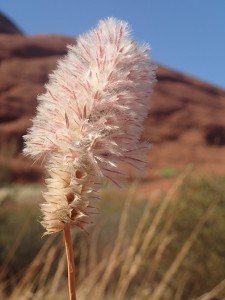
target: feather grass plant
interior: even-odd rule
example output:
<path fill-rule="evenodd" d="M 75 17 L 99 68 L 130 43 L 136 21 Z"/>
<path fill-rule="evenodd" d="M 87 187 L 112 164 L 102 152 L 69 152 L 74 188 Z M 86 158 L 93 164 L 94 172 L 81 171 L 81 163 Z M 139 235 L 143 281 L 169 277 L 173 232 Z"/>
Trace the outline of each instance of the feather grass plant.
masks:
<path fill-rule="evenodd" d="M 46 182 L 47 189 L 43 194 L 45 201 L 41 206 L 43 217 L 41 223 L 46 231 L 44 235 L 64 231 L 65 242 L 68 262 L 68 268 L 70 299 L 75 299 L 75 274 L 73 252 L 71 240 L 70 227 L 76 227 L 86 230 L 87 225 L 93 222 L 90 217 L 95 211 L 96 201 L 99 197 L 98 192 L 104 182 L 110 181 L 118 185 L 126 175 L 125 171 L 121 169 L 121 165 L 128 164 L 142 170 L 145 164 L 145 155 L 149 145 L 145 142 L 140 141 L 144 120 L 148 113 L 149 107 L 149 98 L 155 78 L 155 66 L 149 58 L 147 46 L 139 46 L 130 36 L 130 30 L 127 23 L 110 18 L 99 22 L 98 27 L 77 38 L 77 45 L 69 46 L 68 55 L 59 61 L 57 69 L 50 76 L 49 83 L 46 84 L 46 92 L 38 97 L 39 102 L 33 124 L 25 137 L 25 146 L 24 153 L 36 160 L 42 159 L 48 175 Z"/>

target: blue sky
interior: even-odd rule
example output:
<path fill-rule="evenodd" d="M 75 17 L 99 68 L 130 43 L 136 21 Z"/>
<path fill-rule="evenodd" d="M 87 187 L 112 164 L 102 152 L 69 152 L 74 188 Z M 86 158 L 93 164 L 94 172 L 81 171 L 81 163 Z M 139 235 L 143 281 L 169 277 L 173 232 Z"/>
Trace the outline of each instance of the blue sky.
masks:
<path fill-rule="evenodd" d="M 111 16 L 128 21 L 132 27 L 134 37 L 140 42 L 148 42 L 152 48 L 152 56 L 155 61 L 176 70 L 178 70 L 225 88 L 225 0 L 188 0 L 184 1 L 178 0 L 115 0 L 111 1 L 103 0 L 35 0 L 0 0 L 0 10 L 13 20 L 27 35 L 42 34 L 58 34 L 70 36 L 76 36 L 95 26 L 99 19 Z"/>

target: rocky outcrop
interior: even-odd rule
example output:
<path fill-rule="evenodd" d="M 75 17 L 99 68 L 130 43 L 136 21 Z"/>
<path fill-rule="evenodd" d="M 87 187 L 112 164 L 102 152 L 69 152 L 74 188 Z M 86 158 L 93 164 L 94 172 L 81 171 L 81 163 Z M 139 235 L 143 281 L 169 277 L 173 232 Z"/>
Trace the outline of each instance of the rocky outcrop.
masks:
<path fill-rule="evenodd" d="M 205 172 L 224 173 L 225 153 L 225 91 L 219 88 L 178 72 L 160 66 L 157 73 L 158 79 L 151 101 L 151 111 L 145 125 L 144 137 L 154 145 L 149 153 L 149 163 L 150 167 L 149 176 L 156 176 L 164 168 L 175 168 L 180 169 L 191 162 L 196 169 Z M 57 59 L 66 53 L 66 45 L 75 43 L 75 39 L 61 36 L 39 36 L 27 37 L 16 34 L 0 34 L 0 143 L 1 147 L 0 154 L 0 164 L 5 168 L 6 161 L 9 161 L 8 168 L 14 179 L 19 181 L 36 180 L 41 178 L 41 167 L 31 162 L 21 154 L 23 143 L 22 137 L 25 133 L 36 110 L 36 96 L 44 91 L 44 84 L 48 79 L 48 75 L 56 66 Z"/>
<path fill-rule="evenodd" d="M 225 153 L 225 91 L 212 85 L 181 73 L 170 70 L 164 67 L 159 67 L 158 74 L 158 81 L 151 103 L 152 108 L 149 117 L 146 122 L 145 137 L 150 139 L 153 145 L 153 149 L 149 156 L 151 167 L 156 173 L 161 169 L 169 167 L 182 168 L 188 164 L 192 164 L 195 169 L 205 172 L 224 173 Z"/>
<path fill-rule="evenodd" d="M 0 34 L 22 34 L 22 33 L 17 26 L 12 23 L 8 18 L 1 13 L 0 14 Z"/>
<path fill-rule="evenodd" d="M 56 66 L 57 59 L 66 53 L 66 45 L 75 43 L 75 39 L 58 36 L 42 36 L 28 37 L 12 35 L 0 35 L 0 127 L 0 142 L 1 148 L 5 150 L 0 152 L 0 163 L 5 164 L 4 156 L 6 151 L 5 148 L 9 148 L 9 152 L 13 157 L 7 157 L 10 162 L 10 172 L 15 180 L 35 180 L 40 178 L 41 168 L 32 163 L 21 154 L 23 143 L 22 137 L 31 123 L 30 120 L 35 112 L 37 103 L 36 99 L 38 94 L 44 92 L 44 84 L 48 79 L 48 75 Z M 11 148 L 15 149 L 13 154 Z"/>

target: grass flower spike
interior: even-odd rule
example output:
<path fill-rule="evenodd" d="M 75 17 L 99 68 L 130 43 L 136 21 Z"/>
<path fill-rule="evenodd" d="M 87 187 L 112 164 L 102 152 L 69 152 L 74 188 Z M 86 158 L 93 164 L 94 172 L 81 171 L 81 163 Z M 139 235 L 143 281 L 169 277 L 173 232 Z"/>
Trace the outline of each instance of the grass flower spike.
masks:
<path fill-rule="evenodd" d="M 141 169 L 144 164 L 143 160 L 148 144 L 139 142 L 143 128 L 143 122 L 148 113 L 149 107 L 149 97 L 155 77 L 155 67 L 148 55 L 148 49 L 144 46 L 139 46 L 130 36 L 128 23 L 109 18 L 100 22 L 96 28 L 77 38 L 77 45 L 69 46 L 68 54 L 58 62 L 58 67 L 50 76 L 49 83 L 46 84 L 46 92 L 38 97 L 39 102 L 36 115 L 32 126 L 25 137 L 25 146 L 24 153 L 35 159 L 43 159 L 48 176 L 46 180 L 47 190 L 43 194 L 45 201 L 41 206 L 43 217 L 42 224 L 46 230 L 46 234 L 62 231 L 66 225 L 74 226 L 84 229 L 86 225 L 90 223 L 90 215 L 94 212 L 95 202 L 98 197 L 97 193 L 102 184 L 106 180 L 118 183 L 123 175 L 118 166 L 125 163 Z"/>
<path fill-rule="evenodd" d="M 36 116 L 33 120 L 33 125 L 25 137 L 25 146 L 24 153 L 35 159 L 42 159 L 44 163 L 48 176 L 46 180 L 47 189 L 43 194 L 45 201 L 41 206 L 43 217 L 42 224 L 46 230 L 45 234 L 51 234 L 56 232 L 63 231 L 67 256 L 70 300 L 76 300 L 75 281 L 75 270 L 70 228 L 74 226 L 83 229 L 91 222 L 90 215 L 95 211 L 95 202 L 98 197 L 98 190 L 106 179 L 117 184 L 125 174 L 121 170 L 120 166 L 125 163 L 141 169 L 144 164 L 143 158 L 148 144 L 139 142 L 143 128 L 143 122 L 148 113 L 149 106 L 148 102 L 155 76 L 155 67 L 149 58 L 146 47 L 139 47 L 130 37 L 127 23 L 110 18 L 104 21 L 100 21 L 97 28 L 79 37 L 76 45 L 70 47 L 67 56 L 58 62 L 58 66 L 51 76 L 49 82 L 46 86 L 46 92 L 38 97 L 39 103 Z"/>

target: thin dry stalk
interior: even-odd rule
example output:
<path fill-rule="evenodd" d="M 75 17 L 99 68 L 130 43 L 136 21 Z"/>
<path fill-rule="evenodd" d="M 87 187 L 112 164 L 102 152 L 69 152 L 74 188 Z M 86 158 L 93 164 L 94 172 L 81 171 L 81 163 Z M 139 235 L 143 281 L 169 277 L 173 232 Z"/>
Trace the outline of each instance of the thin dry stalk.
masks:
<path fill-rule="evenodd" d="M 177 288 L 176 292 L 174 296 L 174 300 L 183 300 L 182 296 L 186 285 L 188 281 L 189 277 L 189 275 L 188 274 L 184 274 L 181 278 L 177 284 Z"/>
<path fill-rule="evenodd" d="M 135 232 L 131 242 L 129 246 L 128 251 L 125 257 L 125 260 L 122 267 L 119 280 L 118 282 L 117 289 L 115 297 L 117 299 L 121 299 L 121 297 L 123 297 L 125 290 L 126 292 L 127 287 L 129 284 L 129 278 L 127 278 L 127 274 L 129 271 L 131 265 L 134 260 L 135 254 L 139 245 L 140 241 L 142 238 L 142 233 L 147 223 L 149 216 L 151 205 L 147 205 L 147 207 L 144 211 L 144 212 Z"/>
<path fill-rule="evenodd" d="M 60 240 L 55 244 L 51 245 L 51 246 L 46 253 L 45 257 L 46 257 L 42 264 L 39 271 L 38 269 L 36 272 L 36 276 L 32 279 L 34 280 L 30 280 L 31 284 L 26 288 L 31 291 L 30 292 L 38 290 L 35 292 L 35 294 L 32 299 L 43 299 L 43 295 L 45 295 L 49 289 L 48 280 L 48 276 L 52 268 L 54 261 L 55 257 L 57 256 L 57 252 L 60 251 L 61 247 L 61 242 Z"/>
<path fill-rule="evenodd" d="M 52 246 L 49 250 L 46 256 L 46 261 L 43 267 L 43 269 L 40 275 L 40 278 L 38 284 L 38 290 L 42 288 L 46 285 L 46 281 L 48 277 L 50 271 L 56 255 L 58 249 L 57 248 L 57 247 Z"/>
<path fill-rule="evenodd" d="M 17 287 L 13 292 L 12 297 L 12 299 L 18 299 L 20 294 L 24 292 L 23 291 L 28 289 L 29 286 L 30 288 L 31 278 L 33 283 L 34 281 L 35 283 L 35 278 L 37 278 L 38 269 L 39 269 L 43 262 L 43 258 L 45 257 L 45 254 L 50 248 L 54 241 L 54 238 L 49 238 L 42 247 L 35 258 L 26 271 L 25 275 L 21 278 L 22 279 L 18 282 Z"/>
<path fill-rule="evenodd" d="M 59 263 L 57 269 L 53 278 L 51 282 L 50 289 L 48 294 L 48 298 L 52 300 L 57 291 L 59 286 L 60 281 L 62 278 L 63 273 L 65 269 L 66 260 L 66 256 L 64 252 L 63 254 L 59 260 Z"/>
<path fill-rule="evenodd" d="M 26 228 L 27 230 L 28 222 L 26 222 L 20 231 L 14 242 L 14 243 L 11 248 L 1 267 L 0 270 L 0 279 L 1 281 L 6 272 L 8 265 L 15 254 L 20 244 L 23 237 L 24 237 L 25 232 Z"/>
<path fill-rule="evenodd" d="M 75 270 L 74 257 L 72 243 L 70 229 L 70 225 L 68 224 L 66 224 L 64 228 L 64 236 L 66 252 L 67 259 L 68 273 L 68 284 L 69 290 L 70 300 L 76 300 L 76 296 L 75 279 Z"/>
<path fill-rule="evenodd" d="M 133 299 L 133 300 L 137 300 L 140 299 L 140 295 L 141 291 L 146 289 L 147 287 L 152 293 L 152 289 L 149 289 L 150 283 L 153 282 L 153 279 L 157 271 L 161 260 L 164 253 L 167 248 L 167 247 L 173 239 L 173 237 L 171 236 L 167 236 L 160 244 L 154 257 L 154 259 L 151 266 L 150 265 L 149 271 L 144 278 Z"/>
<path fill-rule="evenodd" d="M 166 294 L 166 288 L 169 283 L 175 275 L 182 262 L 186 256 L 197 237 L 200 231 L 209 217 L 212 211 L 216 204 L 216 200 L 207 210 L 193 230 L 190 236 L 186 241 L 173 262 L 165 274 L 161 282 L 159 283 L 151 296 L 151 300 L 160 300 L 162 297 L 165 292 Z"/>
<path fill-rule="evenodd" d="M 223 289 L 224 291 L 225 285 L 225 279 L 223 280 L 209 292 L 206 293 L 199 297 L 194 299 L 195 300 L 207 300 L 214 299 L 212 298 L 218 296 L 218 295 Z"/>
<path fill-rule="evenodd" d="M 175 237 L 171 235 L 170 236 L 168 232 L 167 235 L 164 236 L 163 234 L 159 233 L 160 237 L 160 241 L 159 239 L 158 244 L 154 258 L 152 262 L 152 265 L 146 279 L 145 278 L 145 282 L 150 282 L 154 277 L 157 271 L 158 266 L 164 253 L 168 246 L 174 238 Z"/>
<path fill-rule="evenodd" d="M 94 269 L 97 264 L 97 257 L 98 249 L 99 235 L 101 230 L 103 226 L 101 225 L 100 227 L 100 225 L 94 229 L 90 236 L 90 240 L 89 249 L 91 249 L 91 251 L 89 251 L 89 264 L 88 269 L 90 273 L 93 269 Z"/>
<path fill-rule="evenodd" d="M 185 170 L 180 176 L 172 187 L 171 187 L 166 196 L 162 202 L 154 218 L 152 223 L 147 232 L 143 240 L 139 253 L 136 254 L 134 258 L 128 273 L 126 275 L 124 282 L 117 295 L 116 299 L 120 300 L 124 299 L 125 294 L 131 281 L 137 273 L 139 269 L 145 255 L 148 249 L 150 244 L 155 236 L 158 227 L 161 221 L 164 216 L 166 210 L 174 194 L 180 186 L 185 178 L 188 174 L 190 171 L 190 167 L 188 166 Z"/>
<path fill-rule="evenodd" d="M 104 270 L 106 270 L 109 264 L 113 263 L 114 264 L 115 263 L 109 260 L 110 255 L 112 252 L 112 244 L 110 244 L 105 247 L 104 251 L 101 256 L 102 258 L 88 275 L 87 273 L 85 277 L 79 286 L 78 291 L 78 299 L 104 299 L 102 298 L 106 296 L 106 289 L 102 291 L 98 291 L 100 285 L 99 282 L 101 282 L 102 278 L 104 275 Z M 117 265 L 121 265 L 124 260 L 126 255 L 125 251 L 120 251 L 120 253 L 117 258 L 116 256 L 117 264 Z M 112 272 L 108 283 L 113 279 L 113 274 Z M 90 253 L 92 251 L 92 247 L 90 247 L 89 249 Z"/>
<path fill-rule="evenodd" d="M 108 257 L 107 257 L 104 259 L 96 266 L 95 267 L 92 273 L 87 276 L 81 283 L 79 286 L 78 291 L 78 300 L 80 297 L 81 294 L 84 299 L 99 285 L 97 283 L 99 279 L 100 275 L 102 275 L 103 272 L 107 265 L 108 261 Z"/>
<path fill-rule="evenodd" d="M 126 275 L 126 279 L 124 281 L 122 288 L 120 288 L 119 294 L 117 299 L 120 300 L 124 299 L 125 294 L 132 279 L 137 273 L 141 264 L 142 264 L 143 258 L 154 236 L 159 223 L 164 214 L 164 209 L 166 209 L 167 205 L 166 206 L 162 204 L 161 209 L 163 205 L 163 209 L 159 210 L 154 220 L 146 234 L 141 245 L 139 253 L 136 253 L 136 254 L 130 267 L 129 271 Z"/>
<path fill-rule="evenodd" d="M 119 262 L 118 258 L 120 254 L 121 250 L 123 244 L 125 239 L 126 225 L 129 209 L 130 204 L 134 194 L 135 194 L 136 186 L 138 184 L 134 184 L 131 188 L 125 201 L 119 225 L 118 234 L 115 243 L 114 247 L 110 256 L 108 259 L 109 263 L 102 277 L 102 281 L 99 284 L 99 286 L 93 298 L 98 299 L 100 299 L 103 294 L 106 287 L 110 280 L 110 278 L 115 269 Z"/>
<path fill-rule="evenodd" d="M 78 267 L 79 271 L 79 276 L 78 281 L 81 282 L 86 279 L 88 275 L 93 273 L 94 270 L 98 264 L 98 255 L 99 251 L 98 250 L 99 234 L 102 228 L 102 225 L 98 225 L 98 226 L 94 228 L 94 229 L 88 237 L 88 239 L 82 239 L 79 244 L 79 249 L 83 249 L 78 253 L 79 259 L 79 263 Z"/>
<path fill-rule="evenodd" d="M 186 177 L 189 173 L 190 171 L 190 167 L 187 167 L 183 173 L 182 173 L 174 184 L 170 189 L 162 202 L 162 203 L 159 208 L 155 217 L 154 218 L 152 223 L 147 232 L 140 250 L 140 253 L 143 254 L 147 251 L 149 245 L 153 239 L 154 237 L 159 224 L 162 219 L 164 215 L 166 210 L 171 202 L 171 200 L 178 189 L 183 182 Z"/>
<path fill-rule="evenodd" d="M 173 223 L 174 217 L 174 213 L 175 209 L 174 208 L 177 202 L 177 198 L 176 198 L 171 202 L 169 211 L 166 215 L 164 219 L 166 219 L 165 225 L 163 227 L 161 231 L 158 235 L 159 235 L 159 237 L 154 244 L 156 244 L 156 246 L 152 245 L 152 248 L 156 247 L 157 248 L 151 265 L 149 269 L 149 272 L 146 272 L 146 274 L 143 279 L 141 284 L 138 289 L 135 295 L 133 300 L 138 300 L 140 295 L 142 291 L 147 289 L 149 291 L 148 295 L 152 292 L 152 288 L 149 288 L 150 284 L 154 281 L 154 278 L 156 274 L 160 264 L 160 262 L 166 249 L 171 242 L 175 236 L 169 235 L 169 231 Z"/>
<path fill-rule="evenodd" d="M 167 248 L 167 247 L 173 239 L 174 237 L 170 235 L 169 234 L 169 230 L 170 230 L 174 220 L 175 207 L 177 203 L 177 197 L 176 197 L 170 202 L 170 206 L 168 212 L 165 216 L 164 218 L 166 221 L 162 229 L 158 235 L 158 238 L 156 238 L 156 242 L 151 244 L 155 244 L 157 245 L 152 245 L 152 248 L 156 247 L 156 250 L 155 255 L 153 259 L 151 267 L 149 268 L 149 272 L 147 272 L 135 296 L 135 299 L 138 299 L 139 295 L 139 292 L 152 282 L 156 273 L 161 260 L 164 253 Z"/>
<path fill-rule="evenodd" d="M 87 275 L 86 273 L 84 277 L 79 285 L 78 292 L 78 298 L 82 297 L 82 299 L 90 299 L 90 297 L 93 297 L 93 291 L 94 291 L 99 288 L 99 281 L 102 280 L 103 273 L 106 269 L 111 261 L 109 263 L 109 257 L 112 252 L 112 245 L 110 244 L 105 247 L 105 248 L 101 255 L 102 259 L 94 267 Z M 118 265 L 124 260 L 124 252 L 123 252 L 115 259 L 117 259 Z M 89 247 L 89 252 L 92 252 L 92 247 Z M 80 274 L 79 272 L 79 276 L 80 278 Z M 82 249 L 81 246 L 80 249 Z M 82 268 L 84 267 L 83 265 Z"/>
<path fill-rule="evenodd" d="M 79 279 L 85 278 L 85 275 L 88 273 L 87 268 L 88 255 L 89 251 L 89 247 L 87 245 L 87 241 L 85 239 L 81 239 L 83 240 L 79 241 L 79 249 L 81 249 L 83 250 L 78 253 L 80 254 L 76 254 L 79 256 L 79 265 L 77 264 L 76 266 L 79 271 Z"/>

